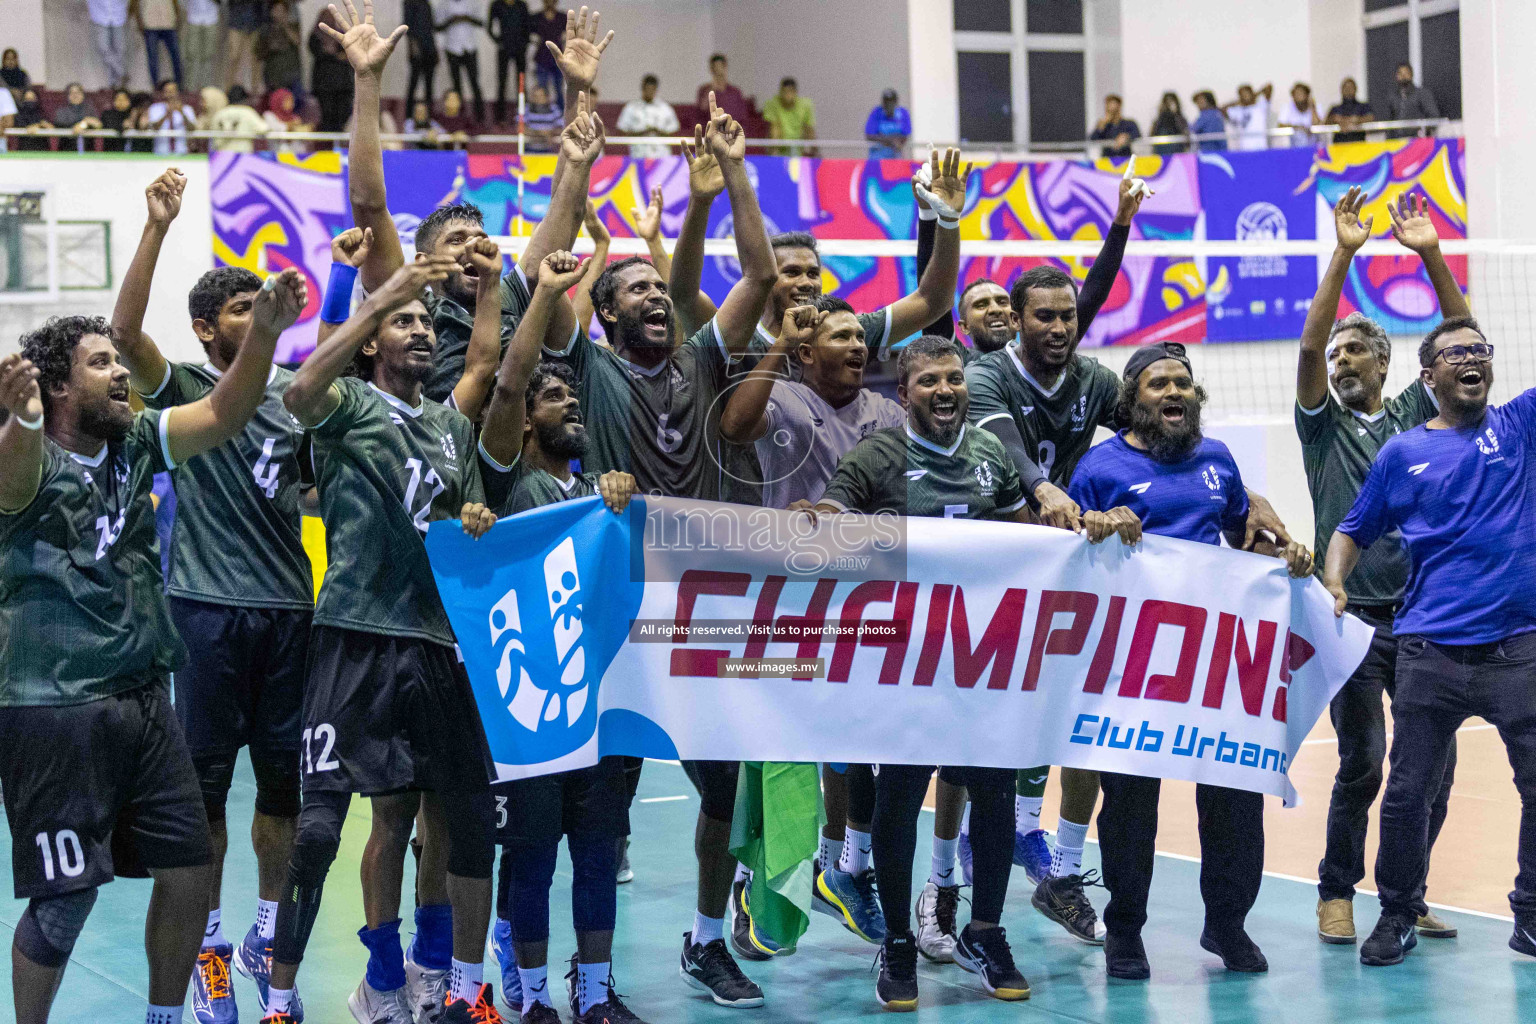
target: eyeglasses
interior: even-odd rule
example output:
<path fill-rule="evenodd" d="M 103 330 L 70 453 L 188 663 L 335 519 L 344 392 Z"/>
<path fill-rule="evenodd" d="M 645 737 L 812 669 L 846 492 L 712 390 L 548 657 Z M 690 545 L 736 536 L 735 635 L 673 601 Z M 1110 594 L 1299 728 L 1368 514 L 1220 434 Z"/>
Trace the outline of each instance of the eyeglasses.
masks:
<path fill-rule="evenodd" d="M 1480 342 L 1467 345 L 1453 345 L 1445 347 L 1437 352 L 1432 360 L 1442 358 L 1450 365 L 1457 365 L 1474 361 L 1490 361 L 1494 353 L 1494 347 L 1491 343 Z"/>

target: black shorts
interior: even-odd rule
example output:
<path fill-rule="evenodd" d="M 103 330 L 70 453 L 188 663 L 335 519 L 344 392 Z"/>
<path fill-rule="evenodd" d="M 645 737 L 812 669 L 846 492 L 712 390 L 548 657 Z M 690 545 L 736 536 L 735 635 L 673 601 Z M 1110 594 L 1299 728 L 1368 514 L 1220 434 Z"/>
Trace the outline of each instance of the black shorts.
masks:
<path fill-rule="evenodd" d="M 304 790 L 343 792 L 372 796 L 417 789 L 446 793 L 484 792 L 495 772 L 469 679 L 454 648 L 418 638 L 389 636 L 320 625 L 314 627 L 310 644 L 301 739 Z"/>
<path fill-rule="evenodd" d="M 590 767 L 495 784 L 492 788 L 495 805 L 497 840 L 499 844 L 556 842 L 565 834 L 605 834 L 617 837 L 629 835 L 630 828 L 624 759 L 609 755 Z"/>
<path fill-rule="evenodd" d="M 188 747 L 194 756 L 235 753 L 245 745 L 264 752 L 284 753 L 300 749 L 305 672 L 312 613 L 309 609 L 244 608 L 169 597 L 170 614 L 189 652 L 189 662 L 174 675 L 175 709 L 185 731 Z"/>
<path fill-rule="evenodd" d="M 108 883 L 115 877 L 147 877 L 149 870 L 199 866 L 211 861 L 211 843 L 201 788 L 162 678 L 109 697 L 80 705 L 0 708 L 0 773 L 12 843 L 14 895 L 18 898 L 58 896 Z"/>
<path fill-rule="evenodd" d="M 717 761 L 685 761 L 681 762 L 686 774 L 700 795 L 702 812 L 707 816 L 718 821 L 729 822 L 733 820 L 739 769 L 739 762 Z"/>

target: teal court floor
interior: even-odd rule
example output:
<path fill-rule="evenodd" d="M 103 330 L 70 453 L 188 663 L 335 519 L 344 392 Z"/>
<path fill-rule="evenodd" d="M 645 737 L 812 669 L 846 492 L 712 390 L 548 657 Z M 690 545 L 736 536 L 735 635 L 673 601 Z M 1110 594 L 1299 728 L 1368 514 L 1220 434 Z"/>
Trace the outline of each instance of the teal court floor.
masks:
<path fill-rule="evenodd" d="M 971 1024 L 1020 1021 L 1191 1024 L 1414 1022 L 1418 1024 L 1511 1024 L 1536 1021 L 1536 962 L 1506 948 L 1512 925 L 1487 915 L 1447 912 L 1461 932 L 1455 940 L 1425 940 L 1399 968 L 1362 968 L 1353 947 L 1325 946 L 1315 938 L 1315 888 L 1302 879 L 1268 876 L 1247 927 L 1268 957 L 1272 969 L 1264 976 L 1231 975 L 1197 946 L 1202 917 L 1196 862 L 1160 856 L 1145 939 L 1154 970 L 1151 983 L 1106 983 L 1100 949 L 1076 942 L 1032 909 L 1021 872 L 1016 872 L 1004 921 L 1018 962 L 1034 989 L 1029 1002 L 1006 1004 L 986 998 L 970 976 L 955 966 L 919 965 L 922 1006 L 908 1021 Z M 653 1024 L 728 1024 L 874 1021 L 885 1017 L 874 999 L 873 948 L 818 914 L 795 954 L 770 963 L 743 965 L 766 992 L 766 1006 L 751 1010 L 720 1009 L 684 985 L 676 972 L 681 935 L 693 919 L 694 874 L 691 841 L 698 802 L 680 767 L 649 761 L 634 810 L 633 883 L 619 887 L 614 979 L 631 1008 Z M 149 883 L 129 880 L 106 885 L 75 951 L 55 1006 L 53 1021 L 136 1024 L 143 1019 L 146 989 L 142 934 Z M 366 956 L 354 933 L 362 923 L 356 865 L 368 831 L 367 803 L 355 801 L 299 982 L 311 1024 L 346 1024 L 352 1020 L 344 1001 L 363 973 Z M 238 839 L 247 833 L 254 788 L 244 760 L 230 802 L 231 846 L 224 885 L 226 933 L 237 941 L 251 922 L 255 901 L 253 857 Z M 563 854 L 552 897 L 551 988 L 575 946 L 569 925 L 569 868 Z M 242 1020 L 255 1024 L 259 1013 L 250 982 L 234 978 Z M 0 901 L 0 938 L 7 946 L 23 902 Z M 1357 926 L 1366 934 L 1377 916 L 1373 897 L 1357 898 Z M 0 1022 L 13 1019 L 9 970 L 0 970 Z M 916 880 L 927 877 L 929 815 L 923 815 Z M 0 856 L 9 864 L 9 831 L 0 833 Z M 1105 892 L 1091 888 L 1093 901 L 1102 908 Z"/>

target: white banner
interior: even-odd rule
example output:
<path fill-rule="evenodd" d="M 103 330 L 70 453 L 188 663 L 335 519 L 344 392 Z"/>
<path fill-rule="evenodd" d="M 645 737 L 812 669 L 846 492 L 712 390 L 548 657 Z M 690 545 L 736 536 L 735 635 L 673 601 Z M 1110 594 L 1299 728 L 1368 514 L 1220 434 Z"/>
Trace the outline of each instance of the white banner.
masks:
<path fill-rule="evenodd" d="M 477 543 L 448 523 L 434 524 L 427 542 L 503 777 L 527 776 L 583 765 L 613 753 L 691 759 L 912 763 L 1020 767 L 1051 764 L 1189 780 L 1296 798 L 1286 772 L 1304 737 L 1368 650 L 1372 629 L 1353 617 L 1334 618 L 1331 599 L 1316 580 L 1291 580 L 1278 559 L 1153 536 L 1131 549 L 1114 539 L 1097 546 L 1059 530 L 989 522 L 852 516 L 808 518 L 781 511 L 666 499 L 636 499 L 621 517 L 591 499 L 545 507 L 500 523 Z"/>

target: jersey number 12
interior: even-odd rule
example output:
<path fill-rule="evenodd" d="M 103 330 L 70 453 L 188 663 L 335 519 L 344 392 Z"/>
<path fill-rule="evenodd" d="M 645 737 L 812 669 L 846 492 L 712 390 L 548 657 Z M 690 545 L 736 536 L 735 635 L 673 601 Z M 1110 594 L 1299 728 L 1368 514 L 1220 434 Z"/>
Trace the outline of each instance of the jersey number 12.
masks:
<path fill-rule="evenodd" d="M 426 534 L 428 527 L 427 518 L 431 510 L 432 502 L 447 489 L 432 467 L 426 467 L 425 482 L 433 490 L 420 509 L 413 510 L 417 494 L 423 481 L 423 463 L 420 459 L 412 458 L 406 461 L 411 473 L 404 499 L 404 505 L 407 513 L 412 515 L 413 521 L 419 532 Z"/>

